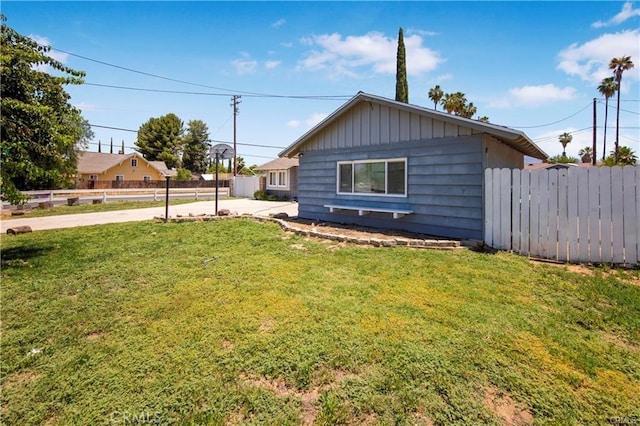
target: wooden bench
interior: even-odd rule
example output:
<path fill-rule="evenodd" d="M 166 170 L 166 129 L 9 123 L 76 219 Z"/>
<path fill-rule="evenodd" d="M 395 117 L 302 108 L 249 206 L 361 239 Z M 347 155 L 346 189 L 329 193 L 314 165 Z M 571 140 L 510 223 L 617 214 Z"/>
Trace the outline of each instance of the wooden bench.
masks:
<path fill-rule="evenodd" d="M 323 206 L 329 209 L 330 213 L 334 213 L 339 210 L 347 210 L 358 211 L 358 215 L 362 216 L 372 212 L 390 213 L 393 215 L 393 219 L 397 219 L 406 215 L 414 213 L 412 210 L 394 209 L 380 208 L 374 207 L 354 206 L 327 204 Z"/>

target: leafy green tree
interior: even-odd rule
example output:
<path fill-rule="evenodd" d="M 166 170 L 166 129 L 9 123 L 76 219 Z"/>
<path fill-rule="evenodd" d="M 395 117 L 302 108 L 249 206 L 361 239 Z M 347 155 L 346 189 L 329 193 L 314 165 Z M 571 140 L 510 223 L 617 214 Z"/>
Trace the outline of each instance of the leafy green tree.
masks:
<path fill-rule="evenodd" d="M 598 91 L 605 97 L 605 109 L 604 132 L 604 138 L 603 145 L 602 158 L 604 161 L 606 154 L 606 138 L 607 132 L 608 110 L 608 102 L 609 98 L 613 96 L 617 89 L 618 84 L 613 77 L 609 77 L 603 79 L 601 83 L 598 87 Z"/>
<path fill-rule="evenodd" d="M 205 123 L 200 120 L 190 120 L 187 125 L 186 133 L 184 137 L 183 144 L 182 164 L 184 168 L 196 173 L 204 173 L 207 168 L 208 143 L 209 135 L 208 129 Z"/>
<path fill-rule="evenodd" d="M 151 118 L 140 127 L 138 131 L 138 137 L 135 143 L 143 157 L 150 161 L 164 161 L 168 168 L 177 168 L 181 166 L 181 156 L 183 145 L 183 123 L 173 112 L 158 118 Z"/>
<path fill-rule="evenodd" d="M 580 159 L 571 156 L 561 155 L 557 155 L 548 158 L 546 163 L 553 164 L 559 164 L 578 163 Z"/>
<path fill-rule="evenodd" d="M 81 131 L 81 136 L 76 145 L 76 150 L 87 150 L 90 142 L 94 137 L 95 135 L 91 128 L 90 123 L 86 119 L 82 118 L 79 124 Z"/>
<path fill-rule="evenodd" d="M 236 174 L 242 174 L 242 172 L 246 165 L 245 162 L 244 158 L 240 156 L 237 156 L 236 159 Z"/>
<path fill-rule="evenodd" d="M 437 106 L 444 95 L 444 93 L 442 89 L 441 89 L 439 85 L 437 85 L 428 91 L 428 98 L 434 102 L 434 109 L 438 110 L 437 109 Z"/>
<path fill-rule="evenodd" d="M 634 67 L 634 64 L 631 60 L 631 56 L 625 56 L 618 58 L 614 58 L 610 61 L 609 68 L 614 71 L 615 80 L 617 84 L 617 108 L 616 127 L 615 154 L 616 162 L 618 162 L 619 140 L 620 95 L 621 83 L 622 76 L 623 72 L 630 69 Z"/>
<path fill-rule="evenodd" d="M 395 100 L 400 102 L 409 103 L 409 98 L 408 85 L 406 67 L 406 57 L 403 33 L 403 29 L 399 28 L 398 40 L 397 55 L 396 89 L 396 93 Z"/>
<path fill-rule="evenodd" d="M 618 158 L 616 162 L 616 158 L 615 151 L 611 151 L 609 156 L 603 161 L 603 165 L 608 166 L 621 165 L 619 166 L 632 165 L 636 165 L 638 161 L 638 157 L 634 151 L 630 147 L 624 146 L 620 146 L 618 150 Z"/>
<path fill-rule="evenodd" d="M 0 150 L 1 154 L 0 187 L 3 199 L 15 204 L 23 203 L 27 198 L 21 191 L 36 189 L 51 189 L 70 185 L 76 170 L 77 153 L 76 147 L 83 137 L 82 119 L 80 111 L 68 102 L 70 97 L 62 86 L 69 84 L 82 84 L 84 72 L 74 70 L 51 58 L 48 54 L 50 47 L 38 45 L 35 41 L 18 33 L 6 24 L 6 17 L 0 14 L 1 29 L 0 42 L 0 77 L 1 81 L 0 106 Z M 42 70 L 43 65 L 52 70 L 51 74 Z"/>
<path fill-rule="evenodd" d="M 566 132 L 562 133 L 564 134 L 559 135 L 559 141 L 563 147 L 563 151 L 562 156 L 566 157 L 566 146 L 572 141 L 573 137 L 572 135 Z"/>
<path fill-rule="evenodd" d="M 444 109 L 449 113 L 453 113 L 456 115 L 461 115 L 464 110 L 467 101 L 464 93 L 460 92 L 456 92 L 454 93 L 446 93 L 443 97 L 441 101 Z"/>
<path fill-rule="evenodd" d="M 592 159 L 593 151 L 591 147 L 585 147 L 581 149 L 580 149 L 578 153 L 581 157 L 582 164 L 583 163 L 591 163 Z"/>
<path fill-rule="evenodd" d="M 179 168 L 178 170 L 177 168 L 176 180 L 179 181 L 187 181 L 191 180 L 192 175 L 190 170 L 189 170 L 185 168 Z"/>

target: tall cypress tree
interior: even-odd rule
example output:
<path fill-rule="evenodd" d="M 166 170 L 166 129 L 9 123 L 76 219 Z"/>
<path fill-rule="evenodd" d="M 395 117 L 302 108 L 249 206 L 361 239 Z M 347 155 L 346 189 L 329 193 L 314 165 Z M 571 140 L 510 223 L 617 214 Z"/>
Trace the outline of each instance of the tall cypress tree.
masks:
<path fill-rule="evenodd" d="M 406 103 L 409 103 L 408 86 L 406 68 L 406 61 L 405 48 L 403 34 L 403 30 L 400 26 L 398 37 L 397 60 L 396 87 L 396 93 L 395 100 Z"/>

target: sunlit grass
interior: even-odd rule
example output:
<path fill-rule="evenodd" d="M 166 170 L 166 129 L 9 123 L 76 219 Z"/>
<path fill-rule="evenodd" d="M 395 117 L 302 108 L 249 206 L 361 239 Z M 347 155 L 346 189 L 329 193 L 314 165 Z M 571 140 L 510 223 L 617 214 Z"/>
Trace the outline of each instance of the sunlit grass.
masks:
<path fill-rule="evenodd" d="M 33 208 L 25 211 L 24 215 L 14 216 L 8 215 L 1 220 L 21 218 L 42 217 L 83 213 L 104 212 L 121 210 L 159 207 L 166 206 L 165 201 L 112 201 L 107 203 L 93 204 L 89 203 L 76 206 L 59 205 L 51 208 Z M 205 200 L 208 198 L 202 198 L 199 200 L 190 199 L 176 200 L 170 200 L 170 205 L 174 205 L 187 204 Z"/>
<path fill-rule="evenodd" d="M 33 233 L 2 238 L 2 420 L 9 424 L 92 424 L 123 420 L 125 415 L 155 419 L 162 423 L 271 424 L 322 423 L 424 424 L 530 422 L 565 424 L 607 423 L 607 419 L 638 417 L 640 378 L 640 300 L 639 273 L 598 269 L 575 274 L 562 267 L 537 265 L 514 255 L 348 246 L 286 234 L 273 224 L 234 219 L 215 222 L 168 224 L 146 222 Z"/>

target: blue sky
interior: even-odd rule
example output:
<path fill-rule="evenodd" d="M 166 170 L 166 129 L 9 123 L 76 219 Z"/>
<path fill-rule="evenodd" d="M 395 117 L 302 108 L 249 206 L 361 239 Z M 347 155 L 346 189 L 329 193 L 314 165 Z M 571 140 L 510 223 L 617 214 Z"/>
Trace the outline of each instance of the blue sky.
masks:
<path fill-rule="evenodd" d="M 2 11 L 12 29 L 72 55 L 53 50 L 52 55 L 74 69 L 86 71 L 86 83 L 159 90 L 208 93 L 199 95 L 127 90 L 90 85 L 67 88 L 73 102 L 93 125 L 135 130 L 149 118 L 175 112 L 184 122 L 198 118 L 207 124 L 213 141 L 233 141 L 232 94 L 242 95 L 237 122 L 238 153 L 250 164 L 264 164 L 359 91 L 395 98 L 395 64 L 398 27 L 405 29 L 410 103 L 433 108 L 427 91 L 438 83 L 445 92 L 462 91 L 492 123 L 521 129 L 551 156 L 562 152 L 557 136 L 566 131 L 575 136 L 566 153 L 573 155 L 592 142 L 592 98 L 602 98 L 596 90 L 601 79 L 611 75 L 607 67 L 610 58 L 631 55 L 636 67 L 623 75 L 620 143 L 640 152 L 640 5 L 636 2 L 177 2 L 2 2 Z M 124 140 L 127 154 L 134 146 L 136 133 L 95 127 L 95 139 L 89 150 L 97 150 L 98 139 L 107 153 L 111 137 L 117 150 Z M 603 148 L 604 100 L 598 103 L 598 151 Z M 607 152 L 614 146 L 615 108 L 609 108 Z M 194 84 L 184 84 L 104 65 L 98 61 Z M 300 99 L 296 96 L 335 96 L 334 100 Z M 264 97 L 249 93 L 276 95 Z"/>

